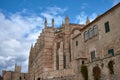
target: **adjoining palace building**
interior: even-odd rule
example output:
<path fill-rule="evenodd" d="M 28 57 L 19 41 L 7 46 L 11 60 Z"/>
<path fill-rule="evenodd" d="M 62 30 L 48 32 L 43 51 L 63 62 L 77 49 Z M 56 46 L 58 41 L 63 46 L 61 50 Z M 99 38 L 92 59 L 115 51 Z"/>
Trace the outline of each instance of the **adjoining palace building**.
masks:
<path fill-rule="evenodd" d="M 88 18 L 87 17 L 86 24 L 87 25 L 69 23 L 69 19 L 70 18 L 66 17 L 64 23 L 59 28 L 55 28 L 54 23 L 54 19 L 52 19 L 52 26 L 47 26 L 47 21 L 45 18 L 44 27 L 34 46 L 32 45 L 31 47 L 29 59 L 29 78 L 28 80 L 79 80 L 120 80 L 120 3 L 118 3 L 118 4 L 103 14 L 98 16 L 98 17 L 91 22 L 90 22 Z"/>

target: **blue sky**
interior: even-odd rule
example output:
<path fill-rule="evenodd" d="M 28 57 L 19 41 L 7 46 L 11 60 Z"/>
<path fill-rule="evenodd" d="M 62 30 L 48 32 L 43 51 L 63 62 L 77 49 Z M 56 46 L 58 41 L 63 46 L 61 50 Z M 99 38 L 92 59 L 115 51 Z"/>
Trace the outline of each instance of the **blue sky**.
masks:
<path fill-rule="evenodd" d="M 35 15 L 41 16 L 40 15 L 41 13 L 46 10 L 50 7 L 54 8 L 56 7 L 61 9 L 65 9 L 65 11 L 61 14 L 58 15 L 69 16 L 71 20 L 71 22 L 75 22 L 74 19 L 76 19 L 76 15 L 80 15 L 82 11 L 83 13 L 89 17 L 90 16 L 94 13 L 97 15 L 98 15 L 104 12 L 110 8 L 115 4 L 120 1 L 118 0 L 91 0 L 93 1 L 89 0 L 63 0 L 65 1 L 61 0 L 33 0 L 35 1 L 31 0 L 11 0 L 13 1 L 5 0 L 1 0 L 0 3 L 0 7 L 2 10 L 3 13 L 7 15 L 11 13 L 14 13 L 26 11 L 26 13 L 23 13 L 20 15 L 25 16 L 30 16 L 34 14 Z"/>
<path fill-rule="evenodd" d="M 14 64 L 17 63 L 17 64 L 22 66 L 22 70 L 23 72 L 27 72 L 28 60 L 29 52 L 31 44 L 35 42 L 40 33 L 43 28 L 43 24 L 44 18 L 47 18 L 49 27 L 51 24 L 51 19 L 54 18 L 55 20 L 55 26 L 58 27 L 59 27 L 64 20 L 65 16 L 69 16 L 70 22 L 73 23 L 84 24 L 87 16 L 91 21 L 97 17 L 95 16 L 102 14 L 119 2 L 120 2 L 120 0 L 77 0 L 1 0 L 0 3 L 0 43 L 1 41 L 0 50 L 0 72 L 2 69 L 9 70 L 13 70 L 14 68 Z"/>

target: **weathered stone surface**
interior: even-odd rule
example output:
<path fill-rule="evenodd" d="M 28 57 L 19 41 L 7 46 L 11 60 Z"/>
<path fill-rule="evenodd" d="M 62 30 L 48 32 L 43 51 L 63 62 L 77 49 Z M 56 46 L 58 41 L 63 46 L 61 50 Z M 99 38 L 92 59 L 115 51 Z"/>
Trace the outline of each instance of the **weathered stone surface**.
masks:
<path fill-rule="evenodd" d="M 77 24 L 73 24 L 69 23 L 69 19 L 67 16 L 65 19 L 65 23 L 59 28 L 54 28 L 54 20 L 52 20 L 52 27 L 48 27 L 47 24 L 47 20 L 45 23 L 45 27 L 39 37 L 35 45 L 31 47 L 29 59 L 29 80 L 56 80 L 84 80 L 80 70 L 82 65 L 86 65 L 88 69 L 88 76 L 89 80 L 94 80 L 93 72 L 93 68 L 97 65 L 100 69 L 101 74 L 100 76 L 100 80 L 119 80 L 120 78 L 120 51 L 120 24 L 119 26 L 120 20 L 120 3 L 114 7 L 103 14 L 99 16 L 94 20 L 91 23 L 87 18 L 87 24 L 85 25 Z M 109 70 L 108 68 L 108 64 L 110 60 L 114 61 L 113 68 L 114 72 L 115 73 L 111 75 Z M 108 22 L 109 24 L 110 31 L 108 32 L 105 31 L 105 23 Z M 85 34 L 83 33 L 88 30 L 88 35 L 89 39 L 85 40 L 84 38 Z M 114 49 L 114 55 L 108 54 L 108 53 L 110 49 Z"/>
<path fill-rule="evenodd" d="M 7 71 L 3 70 L 2 72 L 2 76 L 3 80 L 28 80 L 28 76 L 29 77 L 27 73 L 22 73 L 21 70 L 21 66 L 19 66 L 15 65 L 15 71 Z"/>

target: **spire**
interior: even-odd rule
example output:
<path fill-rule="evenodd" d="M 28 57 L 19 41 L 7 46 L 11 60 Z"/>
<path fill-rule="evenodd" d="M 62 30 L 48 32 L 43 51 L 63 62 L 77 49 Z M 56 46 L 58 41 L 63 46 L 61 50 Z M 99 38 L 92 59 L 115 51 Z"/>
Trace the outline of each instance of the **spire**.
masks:
<path fill-rule="evenodd" d="M 33 42 L 31 45 L 31 51 L 33 48 Z"/>
<path fill-rule="evenodd" d="M 63 20 L 62 22 L 62 26 L 65 24 Z"/>
<path fill-rule="evenodd" d="M 47 21 L 45 17 L 44 25 L 45 29 L 47 26 Z"/>
<path fill-rule="evenodd" d="M 33 48 L 33 42 L 31 45 L 31 48 Z"/>
<path fill-rule="evenodd" d="M 65 19 L 65 24 L 69 24 L 69 19 L 67 15 Z"/>
<path fill-rule="evenodd" d="M 54 18 L 52 18 L 52 28 L 54 28 Z"/>
<path fill-rule="evenodd" d="M 15 68 L 17 65 L 17 63 L 15 63 Z"/>
<path fill-rule="evenodd" d="M 16 61 L 15 64 L 14 68 L 15 66 L 14 71 L 16 71 L 17 63 Z"/>
<path fill-rule="evenodd" d="M 86 25 L 90 23 L 90 21 L 88 17 L 86 19 Z"/>
<path fill-rule="evenodd" d="M 28 56 L 31 56 L 33 49 L 33 42 L 31 45 L 30 51 L 30 55 Z"/>

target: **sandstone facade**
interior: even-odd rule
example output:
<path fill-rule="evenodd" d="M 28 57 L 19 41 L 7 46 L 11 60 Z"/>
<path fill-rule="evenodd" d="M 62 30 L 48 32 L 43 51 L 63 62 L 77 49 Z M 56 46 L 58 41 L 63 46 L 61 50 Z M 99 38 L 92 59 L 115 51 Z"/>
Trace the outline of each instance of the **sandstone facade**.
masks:
<path fill-rule="evenodd" d="M 34 46 L 32 45 L 31 47 L 29 59 L 29 80 L 44 80 L 42 79 L 49 80 L 84 80 L 83 74 L 81 72 L 81 67 L 85 65 L 88 73 L 88 80 L 94 80 L 94 78 L 98 78 L 102 80 L 119 80 L 120 76 L 120 48 L 120 3 L 115 6 L 103 14 L 99 16 L 94 20 L 91 23 L 87 17 L 86 25 L 69 23 L 69 18 L 67 17 L 65 18 L 65 22 L 58 28 L 54 28 L 54 19 L 52 19 L 52 25 L 51 27 L 47 26 L 47 21 L 45 18 L 44 27 Z M 97 75 L 95 74 L 97 71 Z M 87 75 L 85 72 L 85 76 Z"/>
<path fill-rule="evenodd" d="M 74 33 L 78 31 L 79 31 L 79 33 L 75 35 L 74 34 L 70 35 L 72 36 L 72 47 L 73 61 L 73 67 L 78 75 L 79 76 L 78 80 L 83 80 L 81 79 L 82 75 L 80 71 L 81 66 L 86 65 L 88 69 L 88 80 L 94 80 L 93 72 L 93 68 L 97 66 L 99 67 L 101 71 L 100 78 L 102 80 L 119 80 L 120 78 L 120 60 L 119 62 L 120 56 L 120 24 L 119 26 L 120 20 L 120 4 L 117 5 L 109 10 L 103 14 L 99 16 L 93 21 L 85 26 L 84 28 L 80 30 L 76 30 Z M 110 61 L 112 61 L 114 62 L 113 67 L 114 74 L 110 74 L 110 72 L 108 66 L 108 65 Z M 75 44 L 78 43 L 78 45 Z"/>
<path fill-rule="evenodd" d="M 47 26 L 47 20 L 45 20 L 44 25 L 45 28 L 42 31 L 42 32 L 38 38 L 37 41 L 34 46 L 31 46 L 30 54 L 29 59 L 29 76 L 30 80 L 34 80 L 47 79 L 55 78 L 67 76 L 73 76 L 74 74 L 73 68 L 72 70 L 70 63 L 71 61 L 70 48 L 69 41 L 68 39 L 69 35 L 74 28 L 78 28 L 81 29 L 84 25 L 73 24 L 69 24 L 69 19 L 67 16 L 65 19 L 65 23 L 59 28 L 54 28 L 54 19 L 52 19 L 52 25 L 51 27 Z"/>

